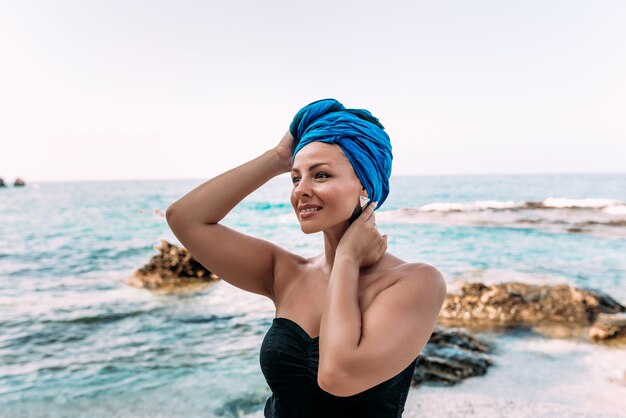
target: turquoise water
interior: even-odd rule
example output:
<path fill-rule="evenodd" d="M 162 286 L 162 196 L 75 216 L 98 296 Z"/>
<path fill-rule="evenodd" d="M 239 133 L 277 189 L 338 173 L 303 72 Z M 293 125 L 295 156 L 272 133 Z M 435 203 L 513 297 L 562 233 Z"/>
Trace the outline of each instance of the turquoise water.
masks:
<path fill-rule="evenodd" d="M 203 293 L 184 296 L 158 295 L 126 285 L 123 281 L 155 254 L 154 246 L 163 238 L 178 244 L 162 216 L 167 206 L 203 181 L 156 181 L 33 183 L 24 188 L 0 188 L 0 416 L 62 417 L 69 416 L 100 417 L 175 416 L 232 417 L 260 411 L 269 392 L 258 363 L 259 347 L 275 313 L 271 301 L 220 281 Z M 404 260 L 433 264 L 444 273 L 451 289 L 461 280 L 522 280 L 532 282 L 565 282 L 598 289 L 626 302 L 626 209 L 626 174 L 604 175 L 491 176 L 393 177 L 390 197 L 377 213 L 378 228 L 389 235 L 389 250 Z M 306 257 L 322 252 L 321 234 L 302 235 L 289 203 L 289 178 L 276 178 L 244 200 L 222 222 L 243 232 L 274 242 Z M 542 208 L 530 207 L 525 202 L 543 202 Z M 567 232 L 572 227 L 582 228 L 582 232 Z"/>

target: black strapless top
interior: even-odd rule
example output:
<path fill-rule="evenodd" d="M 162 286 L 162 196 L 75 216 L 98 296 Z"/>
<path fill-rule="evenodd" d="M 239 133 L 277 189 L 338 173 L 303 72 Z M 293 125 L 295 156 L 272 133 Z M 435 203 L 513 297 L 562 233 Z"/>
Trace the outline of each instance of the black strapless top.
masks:
<path fill-rule="evenodd" d="M 317 378 L 319 359 L 319 337 L 311 338 L 302 327 L 288 318 L 276 317 L 262 342 L 260 354 L 260 366 L 273 395 L 266 401 L 264 412 L 265 418 L 400 418 L 404 409 L 417 358 L 401 372 L 388 380 L 357 394 L 347 397 L 335 396 L 321 389 L 317 383 Z"/>

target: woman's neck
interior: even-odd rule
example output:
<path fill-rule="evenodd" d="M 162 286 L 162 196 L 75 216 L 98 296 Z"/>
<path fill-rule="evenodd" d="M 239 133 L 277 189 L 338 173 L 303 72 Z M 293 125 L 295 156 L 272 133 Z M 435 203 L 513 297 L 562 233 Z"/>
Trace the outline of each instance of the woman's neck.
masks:
<path fill-rule="evenodd" d="M 319 255 L 319 260 L 324 277 L 329 278 L 332 271 L 337 249 L 340 241 L 343 235 L 350 225 L 347 221 L 346 222 L 329 229 L 323 231 L 324 235 L 324 254 Z M 406 262 L 386 252 L 385 252 L 379 261 L 367 267 L 361 269 L 361 273 L 368 273 L 382 268 L 395 266 L 407 263 Z"/>
<path fill-rule="evenodd" d="M 337 225 L 324 231 L 324 270 L 330 273 L 332 269 L 338 245 L 343 235 L 350 225 L 347 221 Z"/>

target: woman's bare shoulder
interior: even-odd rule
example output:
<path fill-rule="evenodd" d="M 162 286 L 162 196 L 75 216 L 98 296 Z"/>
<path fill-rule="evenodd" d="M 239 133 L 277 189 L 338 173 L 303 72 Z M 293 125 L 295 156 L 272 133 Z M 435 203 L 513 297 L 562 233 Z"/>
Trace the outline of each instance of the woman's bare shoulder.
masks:
<path fill-rule="evenodd" d="M 381 271 L 387 274 L 395 277 L 399 280 L 415 278 L 426 278 L 426 280 L 439 280 L 444 281 L 443 276 L 437 268 L 429 264 L 420 262 L 407 262 L 389 253 L 385 253 L 387 258 L 381 265 Z"/>
<path fill-rule="evenodd" d="M 407 262 L 394 255 L 389 252 L 386 252 L 380 261 L 376 264 L 374 269 L 382 273 L 387 273 L 394 274 L 405 265 L 408 264 Z"/>
<path fill-rule="evenodd" d="M 406 263 L 400 267 L 399 274 L 398 273 L 399 278 L 398 282 L 407 280 L 416 281 L 418 286 L 433 289 L 438 289 L 437 291 L 443 295 L 447 294 L 447 287 L 444 275 L 435 267 L 426 263 Z"/>
<path fill-rule="evenodd" d="M 279 249 L 276 254 L 276 258 L 274 263 L 275 269 L 296 268 L 304 268 L 309 265 L 313 263 L 319 256 L 307 258 L 300 255 L 287 250 L 281 247 L 278 247 Z"/>
<path fill-rule="evenodd" d="M 313 267 L 318 264 L 320 256 L 315 256 L 307 258 L 289 251 L 281 248 L 277 253 L 274 262 L 274 277 L 276 282 L 279 282 L 287 278 L 291 281 L 295 278 L 299 277 L 304 273 Z"/>

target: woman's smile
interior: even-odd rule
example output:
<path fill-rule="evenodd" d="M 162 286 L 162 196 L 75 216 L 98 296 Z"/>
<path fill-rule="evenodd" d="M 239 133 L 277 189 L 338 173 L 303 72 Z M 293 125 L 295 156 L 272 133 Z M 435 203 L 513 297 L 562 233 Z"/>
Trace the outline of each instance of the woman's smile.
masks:
<path fill-rule="evenodd" d="M 301 209 L 299 213 L 300 213 L 300 217 L 304 219 L 307 218 L 309 218 L 313 216 L 322 209 L 320 208 L 304 208 L 306 209 Z"/>

